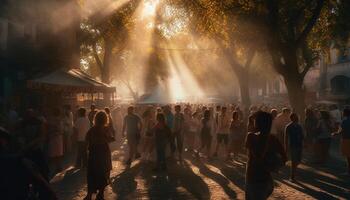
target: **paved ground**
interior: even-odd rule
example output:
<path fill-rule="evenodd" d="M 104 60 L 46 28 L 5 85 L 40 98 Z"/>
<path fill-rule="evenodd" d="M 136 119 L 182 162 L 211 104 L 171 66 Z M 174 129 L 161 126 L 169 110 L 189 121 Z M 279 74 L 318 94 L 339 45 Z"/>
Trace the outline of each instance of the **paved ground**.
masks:
<path fill-rule="evenodd" d="M 123 163 L 124 159 L 125 143 L 113 152 L 113 170 L 111 174 L 111 183 L 105 191 L 105 195 L 106 199 L 213 199 L 244 199 L 244 181 L 245 159 L 243 155 L 236 162 L 225 162 L 219 159 L 209 162 L 204 159 L 195 159 L 189 154 L 186 155 L 185 162 L 181 165 L 173 161 L 169 165 L 168 172 L 160 173 L 154 173 L 152 170 L 154 164 L 145 162 L 135 161 L 128 170 Z M 350 177 L 341 174 L 345 171 L 345 163 L 338 155 L 333 155 L 328 164 L 323 166 L 312 166 L 306 158 L 300 168 L 299 183 L 293 183 L 288 180 L 288 168 L 283 169 L 281 173 L 276 176 L 275 189 L 271 199 L 350 199 Z M 69 167 L 63 172 L 59 174 L 51 181 L 60 199 L 72 199 L 77 200 L 82 199 L 86 194 L 86 182 L 84 170 L 79 170 Z"/>

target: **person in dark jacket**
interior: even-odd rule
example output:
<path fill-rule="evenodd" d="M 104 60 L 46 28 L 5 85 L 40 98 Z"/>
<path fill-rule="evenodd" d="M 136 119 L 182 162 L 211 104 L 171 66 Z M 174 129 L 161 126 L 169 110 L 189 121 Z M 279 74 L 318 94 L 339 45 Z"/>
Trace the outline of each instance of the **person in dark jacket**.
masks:
<path fill-rule="evenodd" d="M 285 133 L 285 148 L 288 153 L 289 153 L 291 161 L 291 167 L 290 180 L 294 182 L 295 180 L 295 175 L 297 168 L 301 161 L 303 148 L 303 142 L 304 138 L 302 126 L 299 123 L 299 118 L 297 114 L 293 112 L 290 116 L 290 118 L 291 122 L 286 126 Z"/>

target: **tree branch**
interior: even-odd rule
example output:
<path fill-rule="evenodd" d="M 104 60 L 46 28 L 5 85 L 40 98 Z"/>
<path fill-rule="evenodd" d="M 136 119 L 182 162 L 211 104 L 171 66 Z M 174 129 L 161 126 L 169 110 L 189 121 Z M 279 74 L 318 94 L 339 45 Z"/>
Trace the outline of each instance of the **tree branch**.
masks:
<path fill-rule="evenodd" d="M 296 46 L 299 46 L 307 37 L 316 23 L 319 17 L 325 1 L 323 0 L 318 0 L 315 9 L 313 10 L 313 14 L 309 21 L 302 32 L 301 33 L 299 37 L 297 38 L 296 42 Z"/>

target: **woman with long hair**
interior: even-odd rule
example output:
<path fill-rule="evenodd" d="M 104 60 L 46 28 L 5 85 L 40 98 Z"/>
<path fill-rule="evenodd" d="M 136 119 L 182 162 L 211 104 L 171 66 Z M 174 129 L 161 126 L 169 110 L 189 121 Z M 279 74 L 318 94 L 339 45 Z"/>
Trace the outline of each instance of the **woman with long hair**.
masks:
<path fill-rule="evenodd" d="M 270 163 L 275 163 L 277 160 L 277 156 L 281 158 L 281 163 L 285 163 L 287 157 L 283 147 L 276 136 L 270 134 L 271 130 L 272 122 L 272 118 L 271 114 L 263 111 L 258 111 L 255 115 L 255 120 L 254 122 L 256 131 L 248 133 L 246 140 L 246 148 L 248 151 L 248 160 L 246 170 L 246 182 L 245 195 L 247 200 L 266 199 L 272 194 L 274 186 L 273 185 L 273 179 L 271 175 L 272 169 Z M 274 162 L 266 162 L 271 160 Z"/>
<path fill-rule="evenodd" d="M 94 121 L 94 125 L 90 129 L 87 134 L 86 138 L 86 142 L 88 146 L 88 156 L 87 177 L 88 193 L 84 200 L 91 200 L 92 194 L 98 192 L 96 199 L 100 200 L 104 198 L 104 191 L 105 187 L 109 184 L 109 180 L 110 170 L 112 169 L 111 154 L 110 149 L 108 144 L 110 141 L 110 135 L 108 126 L 108 117 L 104 111 L 99 111 L 95 116 Z"/>

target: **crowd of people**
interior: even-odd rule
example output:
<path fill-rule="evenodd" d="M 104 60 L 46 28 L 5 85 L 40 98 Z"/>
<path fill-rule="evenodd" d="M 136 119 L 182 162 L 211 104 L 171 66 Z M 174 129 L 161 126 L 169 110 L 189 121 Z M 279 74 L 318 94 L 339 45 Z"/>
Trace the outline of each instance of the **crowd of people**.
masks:
<path fill-rule="evenodd" d="M 303 152 L 307 151 L 311 153 L 315 163 L 320 164 L 326 163 L 328 159 L 332 138 L 341 135 L 341 150 L 348 163 L 348 174 L 350 174 L 350 110 L 346 108 L 342 112 L 335 106 L 327 110 L 308 107 L 303 115 L 299 115 L 288 108 L 265 106 L 253 106 L 249 109 L 243 110 L 237 105 L 176 104 L 163 106 L 153 105 L 123 105 L 99 110 L 92 104 L 89 110 L 82 107 L 74 109 L 67 105 L 62 108 L 55 107 L 48 111 L 28 109 L 20 116 L 14 107 L 9 108 L 5 118 L 1 123 L 0 136 L 0 159 L 4 161 L 0 171 L 5 173 L 6 178 L 1 178 L 1 184 L 8 185 L 6 181 L 20 175 L 24 176 L 20 182 L 15 183 L 23 192 L 14 192 L 19 197 L 5 196 L 9 199 L 21 199 L 22 195 L 36 195 L 41 199 L 56 199 L 55 195 L 49 184 L 49 180 L 64 169 L 64 160 L 73 155 L 75 168 L 86 169 L 88 189 L 86 199 L 92 199 L 92 194 L 97 193 L 96 199 L 103 199 L 104 188 L 109 184 L 109 175 L 112 167 L 110 143 L 126 138 L 128 146 L 128 156 L 124 164 L 130 166 L 134 160 L 139 159 L 143 162 L 154 162 L 154 171 L 158 173 L 167 170 L 167 165 L 175 163 L 168 160 L 176 161 L 181 165 L 184 161 L 184 154 L 190 155 L 194 159 L 221 159 L 225 161 L 235 160 L 247 151 L 246 184 L 246 199 L 266 199 L 273 192 L 273 180 L 271 174 L 279 170 L 290 158 L 290 181 L 297 181 L 298 167 L 302 160 Z M 11 195 L 13 184 L 12 188 L 1 187 L 1 193 Z"/>

